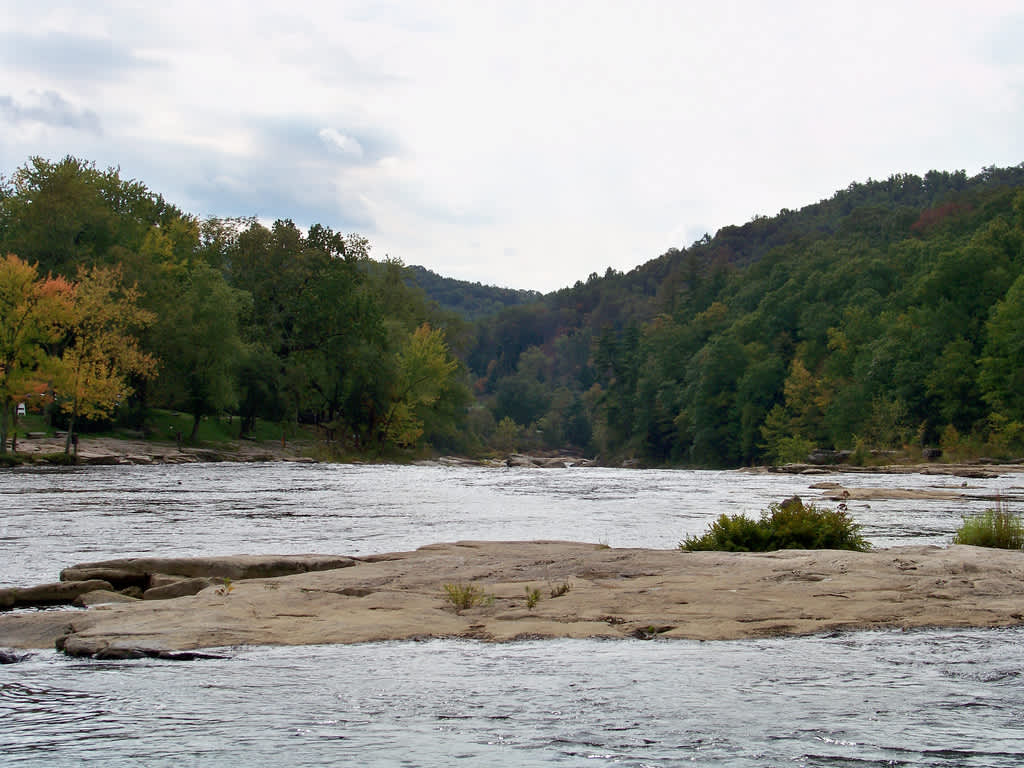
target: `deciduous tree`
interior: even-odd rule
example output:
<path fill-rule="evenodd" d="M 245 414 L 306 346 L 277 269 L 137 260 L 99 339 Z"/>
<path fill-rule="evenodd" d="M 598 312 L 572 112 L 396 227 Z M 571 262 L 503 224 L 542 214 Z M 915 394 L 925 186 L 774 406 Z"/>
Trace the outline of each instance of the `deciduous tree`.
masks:
<path fill-rule="evenodd" d="M 435 405 L 450 384 L 458 365 L 449 355 L 443 332 L 424 324 L 415 330 L 397 356 L 398 377 L 393 388 L 391 401 L 380 431 L 384 441 L 400 446 L 410 446 L 415 444 L 423 433 L 423 417 L 421 410 Z"/>
<path fill-rule="evenodd" d="M 132 374 L 145 378 L 154 374 L 156 363 L 154 358 L 141 350 L 133 331 L 152 322 L 153 314 L 139 307 L 137 289 L 123 285 L 119 268 L 98 266 L 81 272 L 74 291 L 74 301 L 69 320 L 70 341 L 64 349 L 54 386 L 62 408 L 70 416 L 64 452 L 69 452 L 76 423 L 79 417 L 98 418 L 108 416 L 132 391 L 128 379 Z"/>
<path fill-rule="evenodd" d="M 36 267 L 11 254 L 0 260 L 0 453 L 5 452 L 9 428 L 9 419 L 14 403 L 38 387 L 34 386 L 51 372 L 53 360 L 47 347 L 59 338 L 62 323 L 68 317 L 72 293 L 72 286 L 62 278 L 39 279 Z"/>
<path fill-rule="evenodd" d="M 219 272 L 201 260 L 178 280 L 177 288 L 157 326 L 157 343 L 162 362 L 157 388 L 164 401 L 182 409 L 193 416 L 193 425 L 189 440 L 195 442 L 202 417 L 238 405 L 237 370 L 245 351 L 239 330 L 240 317 L 251 301 L 249 294 L 229 287 Z"/>

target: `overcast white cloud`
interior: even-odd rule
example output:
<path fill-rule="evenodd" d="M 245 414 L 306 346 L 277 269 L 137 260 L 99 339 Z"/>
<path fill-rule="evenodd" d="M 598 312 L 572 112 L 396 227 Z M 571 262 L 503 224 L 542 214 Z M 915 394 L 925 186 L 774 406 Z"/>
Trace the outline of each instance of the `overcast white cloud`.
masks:
<path fill-rule="evenodd" d="M 966 169 L 1024 162 L 1024 15 L 1017 1 L 811 2 L 494 2 L 170 2 L 159 5 L 98 0 L 88 3 L 0 0 L 0 170 L 8 174 L 34 154 L 55 158 L 68 154 L 119 167 L 192 214 L 291 218 L 301 226 L 317 222 L 370 236 L 376 256 L 388 254 L 453 277 L 541 290 L 558 288 L 611 266 L 625 270 L 727 225 L 816 201 L 851 182 L 898 172 Z"/>

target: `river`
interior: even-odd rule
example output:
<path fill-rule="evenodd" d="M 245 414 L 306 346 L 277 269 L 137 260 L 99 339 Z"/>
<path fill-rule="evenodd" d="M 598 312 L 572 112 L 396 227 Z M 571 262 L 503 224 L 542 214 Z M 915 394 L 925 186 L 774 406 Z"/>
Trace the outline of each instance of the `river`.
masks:
<path fill-rule="evenodd" d="M 226 648 L 227 658 L 197 662 L 71 660 L 49 650 L 0 669 L 0 765 L 209 766 L 462 765 L 1020 766 L 1024 749 L 1024 629 L 852 633 L 738 642 L 543 641 L 498 645 L 449 640 L 344 646 Z M 721 472 L 589 469 L 552 470 L 316 465 L 278 463 L 28 469 L 0 474 L 0 584 L 24 585 L 53 580 L 60 568 L 76 562 L 122 556 L 251 553 L 371 554 L 460 539 L 564 539 L 670 549 L 686 536 L 701 533 L 719 513 L 756 515 L 771 502 L 795 494 L 815 501 L 814 482 L 837 479 L 848 485 L 961 488 L 961 478 L 918 475 L 787 476 Z M 873 545 L 948 544 L 964 513 L 993 505 L 982 499 L 851 502 L 850 510 Z M 967 481 L 970 496 L 998 495 L 1012 508 L 1022 495 L 1021 477 Z"/>

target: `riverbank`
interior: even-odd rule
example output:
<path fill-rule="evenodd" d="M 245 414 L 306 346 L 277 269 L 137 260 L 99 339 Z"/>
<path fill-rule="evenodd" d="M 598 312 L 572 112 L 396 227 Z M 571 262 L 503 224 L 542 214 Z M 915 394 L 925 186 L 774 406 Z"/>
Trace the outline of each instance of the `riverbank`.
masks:
<path fill-rule="evenodd" d="M 69 654 L 106 658 L 144 656 L 238 645 L 296 645 L 460 637 L 502 642 L 530 638 L 681 638 L 712 640 L 889 628 L 1010 626 L 1024 623 L 1024 553 L 968 547 L 903 547 L 863 553 L 839 551 L 786 551 L 770 553 L 681 552 L 676 550 L 614 549 L 590 543 L 542 542 L 465 542 L 431 545 L 413 551 L 343 559 L 323 570 L 273 577 L 247 578 L 252 571 L 231 571 L 242 578 L 211 583 L 196 594 L 168 599 L 94 604 L 90 609 L 6 613 L 0 616 L 0 646 L 20 648 L 60 647 Z M 191 560 L 148 560 L 85 564 L 69 572 L 76 579 L 97 578 L 138 564 L 137 571 L 180 570 Z M 461 609 L 452 602 L 453 592 L 468 589 L 479 597 L 478 605 Z M 205 558 L 206 564 L 163 582 L 192 578 L 218 560 Z M 244 561 L 256 569 L 283 558 L 256 557 Z"/>
<path fill-rule="evenodd" d="M 307 439 L 290 440 L 282 444 L 279 440 L 263 441 L 242 440 L 193 446 L 166 441 L 86 436 L 79 437 L 77 463 L 87 465 L 124 465 L 177 464 L 203 462 L 313 461 L 322 448 L 314 441 Z M 1001 463 L 987 460 L 967 463 L 913 462 L 874 466 L 859 466 L 847 464 L 794 464 L 740 468 L 739 472 L 805 475 L 853 474 L 919 474 L 977 479 L 1024 473 L 1024 463 Z M 470 465 L 549 469 L 601 465 L 600 461 L 573 455 L 551 452 L 540 454 L 517 454 L 484 460 L 454 456 L 448 456 L 414 462 L 447 466 Z M 16 456 L 27 464 L 47 464 L 64 452 L 64 437 L 36 437 L 18 439 Z M 639 468 L 639 464 L 628 460 L 623 466 Z"/>
<path fill-rule="evenodd" d="M 314 446 L 308 441 L 250 441 L 244 440 L 198 446 L 165 441 L 86 436 L 79 437 L 76 455 L 78 464 L 93 465 L 114 465 L 179 464 L 209 461 L 313 461 L 309 456 Z M 34 464 L 51 463 L 53 457 L 63 457 L 64 437 L 44 437 L 19 438 L 15 455 L 25 463 Z"/>

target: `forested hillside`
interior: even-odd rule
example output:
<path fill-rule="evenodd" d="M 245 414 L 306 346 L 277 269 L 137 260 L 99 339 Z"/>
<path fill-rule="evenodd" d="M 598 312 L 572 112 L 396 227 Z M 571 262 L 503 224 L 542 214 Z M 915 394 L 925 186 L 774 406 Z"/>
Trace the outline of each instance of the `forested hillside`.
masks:
<path fill-rule="evenodd" d="M 429 299 L 436 302 L 440 307 L 464 318 L 473 321 L 496 314 L 505 308 L 538 301 L 542 296 L 541 292 L 499 287 L 444 277 L 421 266 L 411 265 L 406 268 L 406 280 L 411 286 L 422 289 Z"/>
<path fill-rule="evenodd" d="M 871 450 L 941 448 L 949 455 L 1024 455 L 1024 166 L 985 169 L 979 176 L 940 172 L 853 184 L 816 204 L 728 227 L 622 274 L 610 269 L 548 296 L 456 281 L 392 260 L 375 261 L 368 240 L 317 224 L 304 231 L 286 219 L 267 227 L 253 219 L 200 219 L 180 210 L 139 182 L 71 157 L 55 162 L 34 157 L 1 181 L 0 200 L 0 438 L 8 434 L 15 405 L 22 402 L 71 427 L 119 424 L 145 429 L 151 408 L 185 410 L 195 421 L 230 413 L 244 434 L 257 422 L 314 424 L 343 453 L 371 456 L 571 448 L 615 461 L 630 458 L 657 464 L 729 466 L 805 459 L 811 448 L 852 450 L 855 460 Z"/>
<path fill-rule="evenodd" d="M 811 448 L 875 449 L 943 447 L 948 455 L 1024 453 L 1024 277 L 1024 165 L 1005 169 L 988 168 L 976 177 L 938 172 L 852 185 L 820 203 L 722 230 L 624 274 L 611 270 L 548 296 L 537 305 L 511 309 L 481 323 L 477 346 L 468 354 L 478 396 L 488 402 L 495 421 L 521 442 L 553 446 L 568 442 L 609 457 L 637 457 L 650 462 L 726 466 L 758 462 L 804 460 Z"/>

